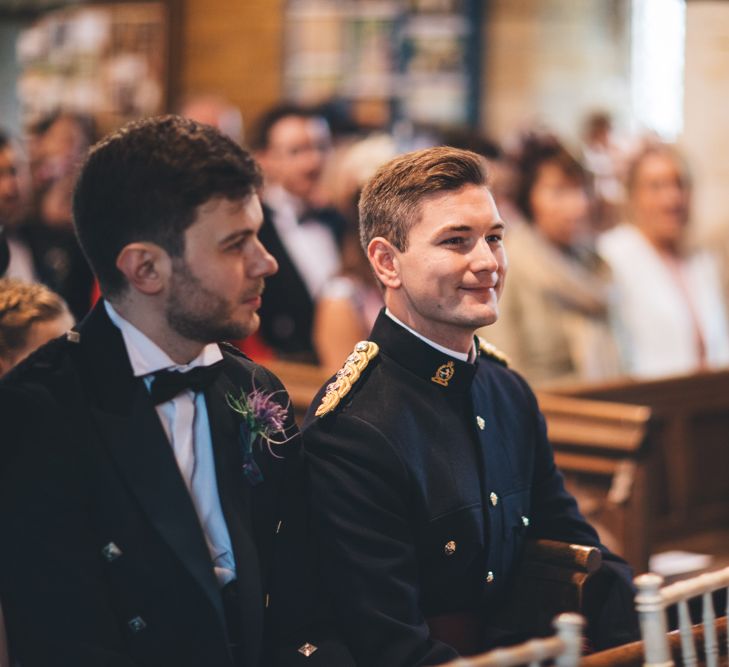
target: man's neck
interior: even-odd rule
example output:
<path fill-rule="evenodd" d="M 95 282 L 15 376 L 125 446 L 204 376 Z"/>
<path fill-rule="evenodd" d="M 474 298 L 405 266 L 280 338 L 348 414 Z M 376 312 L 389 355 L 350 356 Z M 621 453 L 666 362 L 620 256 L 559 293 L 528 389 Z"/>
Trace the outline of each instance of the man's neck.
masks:
<path fill-rule="evenodd" d="M 116 312 L 146 336 L 176 363 L 182 365 L 187 364 L 199 355 L 205 345 L 197 341 L 192 341 L 183 337 L 171 330 L 157 308 L 148 306 L 128 297 L 119 300 L 109 301 Z"/>

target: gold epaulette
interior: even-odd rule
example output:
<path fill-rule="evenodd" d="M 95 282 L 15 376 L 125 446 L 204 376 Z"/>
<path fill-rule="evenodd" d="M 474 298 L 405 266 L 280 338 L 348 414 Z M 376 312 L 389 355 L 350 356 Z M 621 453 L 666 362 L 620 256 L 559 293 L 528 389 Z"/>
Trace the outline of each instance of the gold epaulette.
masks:
<path fill-rule="evenodd" d="M 488 357 L 507 367 L 511 364 L 508 356 L 493 345 L 482 338 L 478 336 L 478 343 L 479 351 Z"/>
<path fill-rule="evenodd" d="M 328 385 L 321 403 L 315 413 L 315 417 L 321 417 L 334 409 L 349 392 L 369 363 L 379 353 L 379 348 L 376 343 L 369 341 L 362 341 L 357 343 L 352 353 L 346 360 L 342 368 L 337 372 L 335 380 Z"/>

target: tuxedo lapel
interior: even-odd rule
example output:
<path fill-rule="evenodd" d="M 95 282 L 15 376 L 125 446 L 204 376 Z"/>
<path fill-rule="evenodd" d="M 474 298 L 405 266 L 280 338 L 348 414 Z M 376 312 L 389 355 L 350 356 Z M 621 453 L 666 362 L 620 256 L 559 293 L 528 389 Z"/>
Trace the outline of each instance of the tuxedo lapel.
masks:
<path fill-rule="evenodd" d="M 107 447 L 118 471 L 136 497 L 149 520 L 206 594 L 225 628 L 225 619 L 219 589 L 203 533 L 192 501 L 178 468 L 173 452 L 142 378 L 133 377 L 121 334 L 108 318 L 100 303 L 79 328 L 80 334 L 77 356 L 85 394 L 101 440 Z"/>
<path fill-rule="evenodd" d="M 253 488 L 243 475 L 243 462 L 237 417 L 227 404 L 226 393 L 238 394 L 241 390 L 230 379 L 224 370 L 216 381 L 205 393 L 215 460 L 216 475 L 221 504 L 234 551 L 238 590 L 242 616 L 244 620 L 243 637 L 246 664 L 259 664 L 261 649 L 260 637 L 263 633 L 263 591 L 261 585 L 261 570 L 253 533 Z"/>

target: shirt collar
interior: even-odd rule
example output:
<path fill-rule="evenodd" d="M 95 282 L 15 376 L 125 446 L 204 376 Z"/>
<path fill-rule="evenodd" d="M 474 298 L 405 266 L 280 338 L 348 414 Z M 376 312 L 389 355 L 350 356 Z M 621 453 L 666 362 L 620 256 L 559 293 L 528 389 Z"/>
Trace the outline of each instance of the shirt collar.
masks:
<path fill-rule="evenodd" d="M 459 352 L 440 345 L 429 339 L 407 325 L 400 320 L 386 308 L 384 313 L 396 323 L 430 346 L 443 353 L 464 362 L 472 363 L 476 356 L 474 343 L 472 343 L 470 351 L 466 353 Z"/>
<path fill-rule="evenodd" d="M 296 221 L 301 216 L 306 208 L 305 202 L 300 198 L 292 194 L 279 184 L 272 184 L 265 187 L 263 193 L 263 201 L 272 208 L 278 210 L 287 210 L 291 211 Z"/>
<path fill-rule="evenodd" d="M 219 346 L 214 343 L 207 344 L 197 357 L 187 364 L 177 364 L 157 345 L 140 330 L 120 315 L 108 301 L 104 300 L 103 304 L 111 321 L 121 332 L 133 372 L 134 377 L 144 376 L 165 369 L 169 369 L 185 371 L 197 366 L 207 366 L 222 360 L 223 356 Z"/>

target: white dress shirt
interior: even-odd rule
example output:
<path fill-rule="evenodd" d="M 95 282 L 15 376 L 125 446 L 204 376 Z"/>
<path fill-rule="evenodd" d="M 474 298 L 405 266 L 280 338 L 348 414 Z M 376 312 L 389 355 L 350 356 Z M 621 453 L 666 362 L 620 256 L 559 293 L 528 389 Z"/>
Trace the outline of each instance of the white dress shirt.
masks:
<path fill-rule="evenodd" d="M 333 235 L 329 228 L 313 219 L 300 224 L 298 217 L 304 213 L 302 203 L 279 185 L 272 185 L 267 187 L 264 193 L 264 202 L 273 210 L 272 223 L 288 255 L 304 283 L 312 299 L 316 299 L 329 278 L 335 275 L 340 269 L 339 252 Z"/>
<path fill-rule="evenodd" d="M 224 518 L 218 492 L 208 413 L 203 393 L 186 390 L 167 402 L 157 405 L 156 410 L 171 445 L 181 474 L 190 494 L 204 532 L 217 579 L 221 587 L 235 578 L 235 564 L 230 537 Z M 149 390 L 156 372 L 167 369 L 185 372 L 197 366 L 207 366 L 222 360 L 223 356 L 217 344 L 207 344 L 198 356 L 188 364 L 178 365 L 160 348 L 142 332 L 116 312 L 109 302 L 104 301 L 104 305 L 112 322 L 120 329 L 135 378 L 142 377 Z"/>

